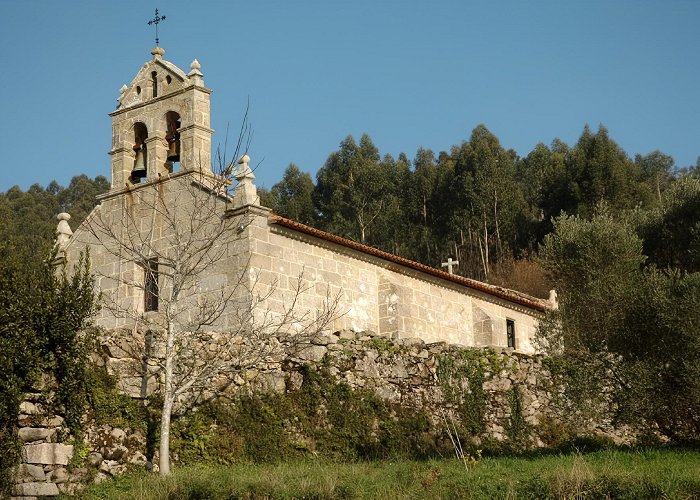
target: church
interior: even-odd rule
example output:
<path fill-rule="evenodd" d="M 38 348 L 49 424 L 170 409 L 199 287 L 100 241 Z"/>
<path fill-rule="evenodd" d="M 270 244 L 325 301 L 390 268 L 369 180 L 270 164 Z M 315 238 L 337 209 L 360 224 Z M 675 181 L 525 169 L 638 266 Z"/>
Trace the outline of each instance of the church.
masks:
<path fill-rule="evenodd" d="M 59 214 L 58 237 L 59 256 L 70 269 L 87 249 L 102 305 L 95 323 L 103 328 L 163 328 L 177 326 L 177 330 L 240 331 L 242 323 L 289 331 L 291 336 L 320 321 L 327 330 L 366 332 L 392 339 L 419 338 L 426 342 L 445 342 L 467 346 L 497 346 L 531 354 L 535 351 L 532 341 L 540 317 L 557 302 L 539 299 L 515 291 L 472 280 L 422 264 L 280 217 L 261 205 L 247 153 L 229 165 L 218 165 L 212 154 L 212 130 L 210 126 L 210 89 L 205 86 L 202 69 L 196 58 L 186 72 L 164 59 L 165 51 L 157 46 L 129 84 L 121 87 L 116 110 L 112 111 L 111 190 L 98 198 L 99 204 L 80 226 L 71 231 L 68 214 Z"/>

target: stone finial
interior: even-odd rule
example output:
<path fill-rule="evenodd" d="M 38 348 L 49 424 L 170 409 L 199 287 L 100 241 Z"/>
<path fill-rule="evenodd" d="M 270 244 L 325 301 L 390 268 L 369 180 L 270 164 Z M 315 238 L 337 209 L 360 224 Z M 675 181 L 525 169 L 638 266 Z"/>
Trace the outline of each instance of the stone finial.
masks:
<path fill-rule="evenodd" d="M 203 73 L 200 71 L 201 65 L 197 59 L 195 58 L 190 66 L 191 70 L 188 74 L 188 76 L 193 83 L 201 85 L 203 84 Z"/>
<path fill-rule="evenodd" d="M 257 193 L 257 188 L 252 182 L 255 176 L 249 165 L 250 157 L 246 154 L 239 159 L 238 163 L 239 167 L 234 172 L 234 178 L 238 181 L 238 185 L 234 189 L 234 206 L 238 207 L 248 205 L 260 205 L 260 199 Z"/>
<path fill-rule="evenodd" d="M 69 240 L 73 233 L 67 221 L 72 217 L 67 213 L 60 213 L 56 216 L 59 221 L 56 232 L 56 244 L 60 252 L 64 251 L 67 244 Z"/>
<path fill-rule="evenodd" d="M 553 310 L 557 310 L 558 308 L 558 301 L 557 294 L 556 290 L 552 289 L 549 292 L 549 296 L 548 301 L 550 305 Z"/>
<path fill-rule="evenodd" d="M 165 53 L 165 51 L 162 47 L 156 46 L 158 47 L 154 47 L 151 51 L 152 56 L 153 55 L 155 60 L 162 59 L 162 57 Z"/>
<path fill-rule="evenodd" d="M 250 161 L 250 157 L 246 154 L 244 154 L 237 163 L 237 164 L 241 166 L 237 168 L 234 173 L 234 178 L 240 182 L 241 182 L 245 179 L 255 179 L 255 175 L 249 165 Z"/>

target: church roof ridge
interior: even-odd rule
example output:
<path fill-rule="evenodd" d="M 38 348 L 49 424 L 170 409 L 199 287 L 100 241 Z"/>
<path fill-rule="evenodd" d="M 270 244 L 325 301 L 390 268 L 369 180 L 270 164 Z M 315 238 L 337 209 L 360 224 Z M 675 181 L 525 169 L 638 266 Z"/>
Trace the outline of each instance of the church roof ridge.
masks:
<path fill-rule="evenodd" d="M 291 229 L 367 254 L 458 284 L 500 298 L 544 313 L 552 307 L 546 299 L 540 299 L 521 292 L 456 275 L 441 270 L 367 245 L 362 244 L 346 238 L 314 228 L 293 220 L 274 214 L 269 214 L 269 222 Z"/>

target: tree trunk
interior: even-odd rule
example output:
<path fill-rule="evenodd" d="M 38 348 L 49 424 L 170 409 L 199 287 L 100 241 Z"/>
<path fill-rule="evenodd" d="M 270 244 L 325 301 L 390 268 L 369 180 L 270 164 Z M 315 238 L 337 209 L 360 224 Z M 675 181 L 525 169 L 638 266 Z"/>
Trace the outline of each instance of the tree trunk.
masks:
<path fill-rule="evenodd" d="M 160 436 L 159 459 L 159 472 L 161 476 L 166 476 L 170 474 L 169 448 L 171 415 L 172 411 L 172 400 L 169 398 L 164 398 L 162 410 Z"/>
<path fill-rule="evenodd" d="M 174 325 L 169 320 L 166 341 L 165 365 L 164 376 L 164 388 L 160 435 L 160 445 L 159 468 L 160 475 L 164 476 L 170 474 L 169 447 L 170 441 L 170 428 L 172 409 L 174 400 L 173 387 L 173 369 L 174 347 Z"/>
<path fill-rule="evenodd" d="M 486 216 L 484 212 L 484 232 L 483 245 L 480 245 L 481 255 L 483 267 L 484 275 L 484 281 L 488 282 L 489 272 L 489 237 Z"/>
<path fill-rule="evenodd" d="M 499 224 L 498 209 L 497 205 L 498 201 L 497 193 L 494 189 L 494 217 L 495 221 L 496 243 L 496 263 L 499 264 L 503 261 L 503 251 L 502 240 L 501 240 Z"/>

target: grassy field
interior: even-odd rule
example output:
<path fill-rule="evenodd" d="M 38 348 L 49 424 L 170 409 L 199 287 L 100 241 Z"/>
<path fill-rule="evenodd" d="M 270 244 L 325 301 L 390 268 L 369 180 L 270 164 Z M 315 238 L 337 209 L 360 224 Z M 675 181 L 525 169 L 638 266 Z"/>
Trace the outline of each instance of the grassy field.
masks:
<path fill-rule="evenodd" d="M 177 469 L 172 476 L 164 479 L 152 474 L 135 473 L 91 487 L 82 497 L 89 499 L 196 499 L 271 498 L 380 498 L 384 499 L 415 498 L 559 498 L 700 499 L 700 451 L 668 450 L 647 450 L 629 451 L 607 450 L 586 454 L 553 455 L 528 458 L 483 458 L 467 466 L 456 460 L 414 462 L 402 461 L 343 464 L 313 461 L 261 465 L 191 466 Z"/>

